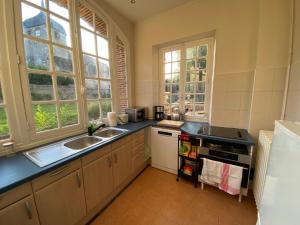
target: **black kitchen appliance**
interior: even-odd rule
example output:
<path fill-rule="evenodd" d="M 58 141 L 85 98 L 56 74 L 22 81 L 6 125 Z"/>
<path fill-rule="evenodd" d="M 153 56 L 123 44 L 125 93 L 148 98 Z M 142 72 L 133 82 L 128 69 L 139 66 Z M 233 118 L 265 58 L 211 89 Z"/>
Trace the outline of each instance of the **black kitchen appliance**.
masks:
<path fill-rule="evenodd" d="M 154 106 L 154 119 L 157 120 L 163 120 L 164 118 L 164 106 Z"/>

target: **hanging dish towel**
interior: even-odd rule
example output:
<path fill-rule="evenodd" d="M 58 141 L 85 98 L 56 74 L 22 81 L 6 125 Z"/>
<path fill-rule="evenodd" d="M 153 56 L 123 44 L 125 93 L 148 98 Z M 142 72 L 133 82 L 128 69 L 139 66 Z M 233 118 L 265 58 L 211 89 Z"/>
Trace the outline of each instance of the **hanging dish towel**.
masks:
<path fill-rule="evenodd" d="M 221 179 L 223 163 L 216 161 L 211 160 L 204 158 L 203 159 L 203 165 L 202 172 L 200 178 L 200 179 L 205 182 L 214 185 L 218 185 L 221 183 Z"/>
<path fill-rule="evenodd" d="M 227 164 L 224 163 L 223 166 L 221 178 L 221 181 L 219 185 L 219 189 L 224 191 L 232 195 L 236 195 L 240 194 L 240 190 L 243 172 L 243 168 L 238 166 Z"/>

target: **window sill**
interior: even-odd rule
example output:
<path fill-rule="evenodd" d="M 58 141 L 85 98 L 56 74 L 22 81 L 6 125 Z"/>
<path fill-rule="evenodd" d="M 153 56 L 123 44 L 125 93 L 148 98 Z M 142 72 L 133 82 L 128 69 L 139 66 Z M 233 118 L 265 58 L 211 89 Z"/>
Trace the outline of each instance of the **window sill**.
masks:
<path fill-rule="evenodd" d="M 193 112 L 189 112 L 184 115 L 184 119 L 185 121 L 198 122 L 209 122 L 209 119 L 207 114 L 196 114 Z"/>

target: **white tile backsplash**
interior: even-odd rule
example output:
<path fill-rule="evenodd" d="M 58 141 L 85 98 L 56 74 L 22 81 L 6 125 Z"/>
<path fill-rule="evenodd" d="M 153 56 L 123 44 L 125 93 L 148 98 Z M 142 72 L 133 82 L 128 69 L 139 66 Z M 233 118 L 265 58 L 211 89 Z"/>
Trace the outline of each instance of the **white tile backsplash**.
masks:
<path fill-rule="evenodd" d="M 253 82 L 253 71 L 247 72 L 234 73 L 222 74 L 216 74 L 214 80 L 212 114 L 212 124 L 218 126 L 233 127 L 244 128 L 248 128 L 250 113 L 250 109 L 252 96 Z"/>
<path fill-rule="evenodd" d="M 255 70 L 254 86 L 253 91 L 253 96 L 251 108 L 250 119 L 250 133 L 257 139 L 259 130 L 266 129 L 272 130 L 274 127 L 274 121 L 280 119 L 282 110 L 284 92 L 286 81 L 287 67 L 282 67 L 280 68 L 259 68 Z"/>

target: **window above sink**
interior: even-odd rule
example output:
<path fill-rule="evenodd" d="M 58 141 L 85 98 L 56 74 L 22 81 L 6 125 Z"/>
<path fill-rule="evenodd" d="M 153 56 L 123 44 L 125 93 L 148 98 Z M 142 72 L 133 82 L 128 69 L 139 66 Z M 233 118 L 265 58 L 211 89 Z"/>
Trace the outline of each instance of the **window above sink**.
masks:
<path fill-rule="evenodd" d="M 5 15 L 0 15 L 9 19 L 0 21 L 0 31 L 5 35 L 0 35 L 0 42 L 4 43 L 0 48 L 0 81 L 1 85 L 0 92 L 0 109 L 3 120 L 0 136 L 0 142 L 4 139 L 6 143 L 13 141 L 14 145 L 6 149 L 0 144 L 0 155 L 7 154 L 48 143 L 71 136 L 80 134 L 86 130 L 87 123 L 92 120 L 105 118 L 109 111 L 122 112 L 127 107 L 130 96 L 128 72 L 129 48 L 129 43 L 122 32 L 106 15 L 86 1 L 56 0 L 44 0 L 40 1 L 24 0 L 11 0 L 0 5 L 5 7 Z M 111 98 L 115 95 L 122 94 L 121 98 Z M 8 38 L 8 34 L 16 39 Z"/>

